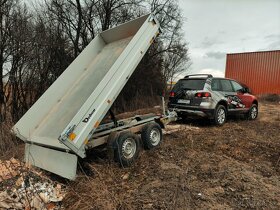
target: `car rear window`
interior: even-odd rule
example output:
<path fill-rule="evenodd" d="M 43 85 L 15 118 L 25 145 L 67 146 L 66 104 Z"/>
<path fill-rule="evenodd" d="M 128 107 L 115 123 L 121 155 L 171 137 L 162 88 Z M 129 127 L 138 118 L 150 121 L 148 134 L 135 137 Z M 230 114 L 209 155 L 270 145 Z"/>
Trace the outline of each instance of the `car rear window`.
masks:
<path fill-rule="evenodd" d="M 180 90 L 203 90 L 205 83 L 206 79 L 182 79 L 177 82 L 173 88 L 172 92 L 178 92 Z"/>

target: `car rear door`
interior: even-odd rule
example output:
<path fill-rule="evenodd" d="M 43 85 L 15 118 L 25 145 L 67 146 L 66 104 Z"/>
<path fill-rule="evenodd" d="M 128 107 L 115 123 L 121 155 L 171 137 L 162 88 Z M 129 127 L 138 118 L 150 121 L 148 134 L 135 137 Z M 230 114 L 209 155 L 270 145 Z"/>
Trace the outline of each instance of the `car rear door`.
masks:
<path fill-rule="evenodd" d="M 222 93 L 226 99 L 228 104 L 228 111 L 233 112 L 237 112 L 244 108 L 245 106 L 242 101 L 239 97 L 237 93 L 237 91 L 235 91 L 232 84 L 230 80 L 226 79 L 221 79 L 220 81 L 222 92 Z"/>
<path fill-rule="evenodd" d="M 237 97 L 240 99 L 240 103 L 244 104 L 242 108 L 247 109 L 249 109 L 251 106 L 252 102 L 252 98 L 250 94 L 246 93 L 243 92 L 243 88 L 244 89 L 242 85 L 237 82 L 233 80 L 231 80 L 231 83 L 235 92 L 236 92 Z"/>

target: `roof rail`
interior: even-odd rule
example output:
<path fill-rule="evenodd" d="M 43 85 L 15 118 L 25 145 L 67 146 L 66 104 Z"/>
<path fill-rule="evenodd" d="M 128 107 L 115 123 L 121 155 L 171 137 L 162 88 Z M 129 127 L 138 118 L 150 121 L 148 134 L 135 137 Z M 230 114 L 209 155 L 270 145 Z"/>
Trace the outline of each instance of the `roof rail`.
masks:
<path fill-rule="evenodd" d="M 183 78 L 197 77 L 199 77 L 204 76 L 208 78 L 212 78 L 213 76 L 210 74 L 191 74 L 193 75 L 188 75 Z"/>

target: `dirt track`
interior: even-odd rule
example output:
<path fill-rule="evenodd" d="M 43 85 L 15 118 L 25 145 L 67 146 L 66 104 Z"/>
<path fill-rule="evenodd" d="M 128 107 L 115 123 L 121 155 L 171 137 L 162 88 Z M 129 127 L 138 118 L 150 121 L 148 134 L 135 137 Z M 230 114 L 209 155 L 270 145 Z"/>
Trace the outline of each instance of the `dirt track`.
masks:
<path fill-rule="evenodd" d="M 71 209 L 241 209 L 245 208 L 254 209 L 280 209 L 280 104 L 261 104 L 259 118 L 255 121 L 251 121 L 236 119 L 231 119 L 222 127 L 213 126 L 204 121 L 198 121 L 178 122 L 178 126 L 173 124 L 170 128 L 180 129 L 176 132 L 164 135 L 164 140 L 159 148 L 155 150 L 142 152 L 140 157 L 133 167 L 124 169 L 120 168 L 114 163 L 109 163 L 102 153 L 98 156 L 87 160 L 85 169 L 89 176 L 85 176 L 81 171 L 80 176 L 75 182 L 70 183 L 69 192 L 63 202 L 65 207 Z"/>

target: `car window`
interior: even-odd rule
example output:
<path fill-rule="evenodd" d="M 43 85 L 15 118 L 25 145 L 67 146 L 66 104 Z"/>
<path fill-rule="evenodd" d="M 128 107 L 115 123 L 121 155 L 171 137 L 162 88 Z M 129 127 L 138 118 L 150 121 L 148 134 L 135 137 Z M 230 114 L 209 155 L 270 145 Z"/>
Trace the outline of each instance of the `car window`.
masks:
<path fill-rule="evenodd" d="M 203 90 L 205 83 L 206 79 L 181 79 L 183 80 L 179 80 L 175 85 L 173 89 L 173 92 L 178 92 L 180 90 Z"/>
<path fill-rule="evenodd" d="M 246 92 L 251 94 L 252 93 L 251 89 L 245 84 L 243 83 L 239 84 L 244 88 Z"/>
<path fill-rule="evenodd" d="M 242 90 L 243 88 L 240 84 L 234 81 L 231 81 L 233 88 L 235 92 Z"/>
<path fill-rule="evenodd" d="M 217 79 L 212 79 L 211 85 L 211 89 L 214 91 L 220 91 L 221 90 L 220 85 L 220 81 Z"/>
<path fill-rule="evenodd" d="M 222 89 L 222 91 L 227 92 L 233 92 L 233 89 L 230 81 L 228 80 L 222 79 L 224 80 L 220 80 Z"/>

